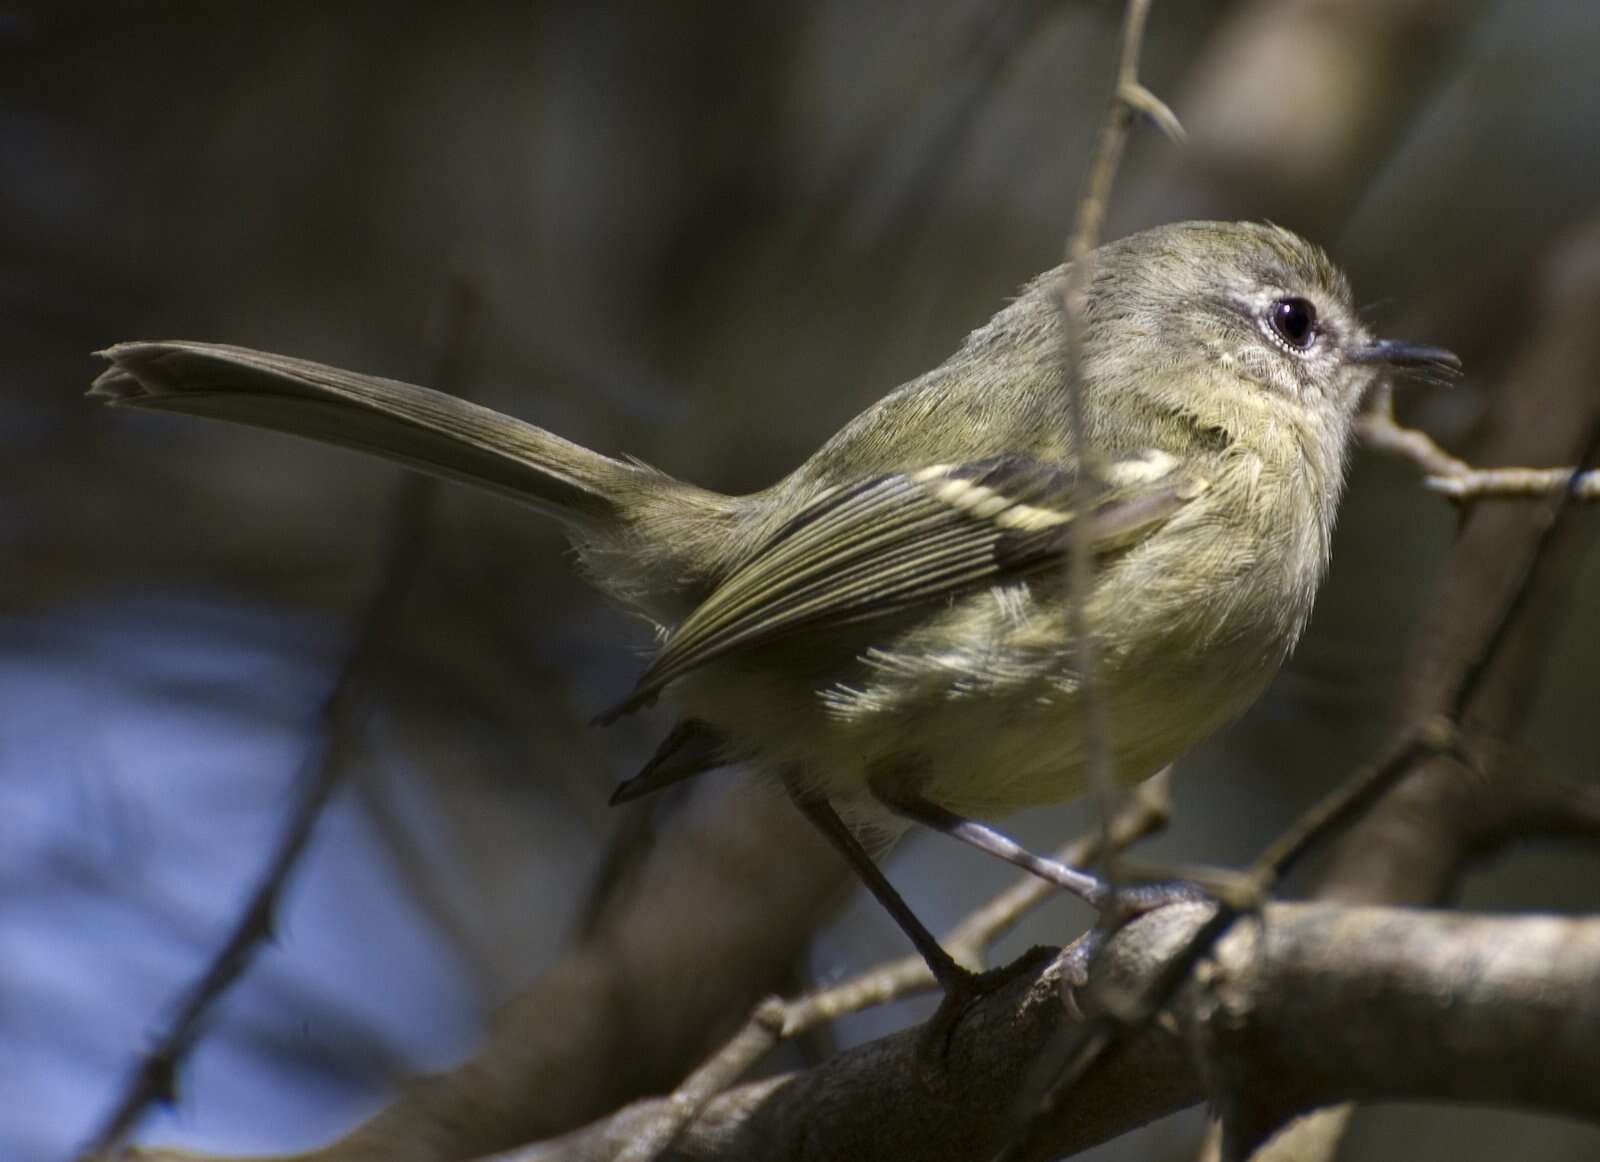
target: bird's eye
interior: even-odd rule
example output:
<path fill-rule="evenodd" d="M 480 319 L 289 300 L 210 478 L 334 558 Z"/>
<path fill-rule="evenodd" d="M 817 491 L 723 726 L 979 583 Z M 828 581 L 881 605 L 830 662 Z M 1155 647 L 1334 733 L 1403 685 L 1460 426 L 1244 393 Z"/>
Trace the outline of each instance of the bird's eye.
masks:
<path fill-rule="evenodd" d="M 1315 342 L 1318 334 L 1316 309 L 1310 302 L 1302 298 L 1294 297 L 1276 300 L 1269 308 L 1267 318 L 1273 333 L 1285 345 L 1293 350 L 1301 352 L 1309 350 Z"/>

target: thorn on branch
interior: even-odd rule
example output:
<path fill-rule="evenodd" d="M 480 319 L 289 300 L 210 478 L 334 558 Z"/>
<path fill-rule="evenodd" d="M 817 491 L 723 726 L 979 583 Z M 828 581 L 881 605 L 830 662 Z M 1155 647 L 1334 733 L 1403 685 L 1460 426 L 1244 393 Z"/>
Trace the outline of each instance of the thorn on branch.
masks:
<path fill-rule="evenodd" d="M 1174 145 L 1186 145 L 1188 138 L 1187 132 L 1171 108 L 1141 83 L 1135 80 L 1123 84 L 1118 91 L 1118 97 L 1127 106 L 1151 120 Z"/>

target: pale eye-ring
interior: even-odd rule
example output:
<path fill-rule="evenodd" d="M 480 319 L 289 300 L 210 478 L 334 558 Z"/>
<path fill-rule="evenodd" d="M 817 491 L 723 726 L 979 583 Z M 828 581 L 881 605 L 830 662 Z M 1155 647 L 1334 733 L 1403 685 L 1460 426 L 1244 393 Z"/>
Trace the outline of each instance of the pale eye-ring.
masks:
<path fill-rule="evenodd" d="M 1301 297 L 1286 297 L 1273 302 L 1268 309 L 1266 319 L 1274 335 L 1287 347 L 1296 352 L 1308 352 L 1315 343 L 1319 333 L 1316 310 L 1312 303 Z"/>

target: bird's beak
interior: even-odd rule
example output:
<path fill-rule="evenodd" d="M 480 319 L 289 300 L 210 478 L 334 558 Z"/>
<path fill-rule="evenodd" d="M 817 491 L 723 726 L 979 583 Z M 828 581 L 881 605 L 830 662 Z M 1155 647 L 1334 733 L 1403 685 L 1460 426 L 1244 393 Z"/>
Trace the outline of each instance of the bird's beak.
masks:
<path fill-rule="evenodd" d="M 1406 369 L 1455 375 L 1461 372 L 1461 361 L 1454 353 L 1441 348 L 1389 340 L 1381 340 L 1347 353 L 1349 362 L 1380 365 L 1398 369 Z"/>

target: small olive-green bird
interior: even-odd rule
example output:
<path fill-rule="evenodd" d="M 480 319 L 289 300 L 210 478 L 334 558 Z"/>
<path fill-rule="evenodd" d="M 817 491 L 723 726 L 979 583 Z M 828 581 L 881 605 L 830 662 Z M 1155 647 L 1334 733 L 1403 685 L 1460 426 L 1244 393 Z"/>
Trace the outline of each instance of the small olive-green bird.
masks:
<path fill-rule="evenodd" d="M 593 582 L 658 628 L 659 649 L 632 692 L 606 719 L 664 697 L 680 722 L 645 771 L 618 789 L 623 800 L 720 763 L 749 762 L 778 776 L 895 914 L 947 986 L 962 974 L 897 899 L 857 840 L 863 833 L 895 834 L 908 819 L 933 825 L 1038 871 L 1043 864 L 976 821 L 1075 797 L 1087 790 L 1080 675 L 1068 621 L 1067 553 L 1081 542 L 1094 554 L 1093 585 L 1083 610 L 1097 642 L 1099 684 L 1117 776 L 1130 782 L 1154 773 L 1252 704 L 1304 628 L 1326 566 L 1354 415 L 1365 390 L 1388 369 L 1454 370 L 1456 357 L 1439 349 L 1373 339 L 1356 315 L 1346 279 L 1321 250 L 1283 228 L 1251 223 L 1189 222 L 1151 229 L 1095 251 L 1079 359 L 1090 441 L 1106 465 L 1095 489 L 1080 488 L 1067 413 L 1061 296 L 1065 267 L 1042 274 L 939 367 L 889 393 L 773 486 L 745 497 L 710 492 L 637 463 L 591 451 L 522 421 L 422 387 L 237 347 L 191 342 L 130 342 L 111 347 L 93 393 L 119 406 L 217 417 L 353 447 L 511 496 L 562 521 Z M 1094 899 L 1093 882 L 1057 865 L 1043 872 Z"/>

